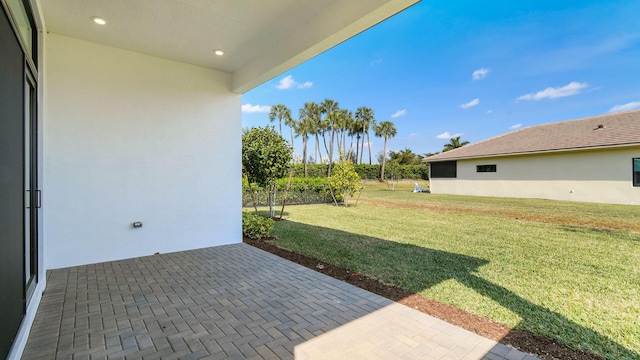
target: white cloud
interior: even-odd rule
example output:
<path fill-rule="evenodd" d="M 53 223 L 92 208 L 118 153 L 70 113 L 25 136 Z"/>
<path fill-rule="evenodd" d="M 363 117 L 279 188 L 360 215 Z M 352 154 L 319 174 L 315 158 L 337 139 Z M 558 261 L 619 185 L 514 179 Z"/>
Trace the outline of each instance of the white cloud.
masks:
<path fill-rule="evenodd" d="M 374 60 L 369 63 L 370 66 L 373 67 L 377 65 L 382 63 L 383 62 L 382 59 L 378 58 Z"/>
<path fill-rule="evenodd" d="M 475 70 L 472 74 L 472 79 L 475 80 L 480 80 L 486 77 L 490 71 L 490 69 L 485 68 L 481 68 L 477 70 Z"/>
<path fill-rule="evenodd" d="M 276 88 L 281 90 L 290 89 L 295 86 L 296 82 L 295 81 L 291 75 L 288 75 L 280 80 Z"/>
<path fill-rule="evenodd" d="M 263 105 L 253 105 L 249 103 L 247 103 L 242 105 L 241 110 L 242 108 L 242 112 L 249 113 L 266 113 L 270 112 L 271 108 L 271 106 Z"/>
<path fill-rule="evenodd" d="M 574 81 L 565 86 L 556 88 L 550 87 L 535 93 L 531 93 L 520 96 L 515 100 L 535 100 L 537 101 L 546 98 L 554 98 L 570 96 L 579 94 L 581 90 L 587 87 L 589 85 L 586 83 L 582 83 Z"/>
<path fill-rule="evenodd" d="M 304 89 L 309 88 L 313 86 L 313 82 L 309 81 L 307 81 L 303 83 L 299 83 L 294 79 L 292 75 L 287 75 L 286 77 L 282 78 L 276 86 L 277 89 L 282 90 L 293 89 L 291 88 Z"/>
<path fill-rule="evenodd" d="M 640 101 L 633 101 L 628 103 L 620 105 L 616 105 L 612 107 L 609 111 L 609 113 L 620 112 L 627 111 L 640 108 Z"/>
<path fill-rule="evenodd" d="M 418 133 L 411 133 L 410 132 L 409 137 L 415 137 L 421 135 Z"/>
<path fill-rule="evenodd" d="M 401 109 L 403 110 L 399 110 L 390 116 L 392 117 L 390 118 L 397 118 L 406 115 L 407 112 L 406 109 Z"/>
<path fill-rule="evenodd" d="M 441 139 L 448 139 L 446 140 L 453 138 L 464 135 L 461 133 L 452 134 L 449 132 L 444 132 L 444 133 L 437 135 L 436 138 Z"/>
<path fill-rule="evenodd" d="M 490 114 L 494 112 L 493 111 L 492 109 L 489 110 L 488 111 L 487 109 L 486 114 Z"/>
<path fill-rule="evenodd" d="M 509 129 L 514 130 L 519 128 L 523 125 L 520 123 L 513 125 L 509 127 Z"/>
<path fill-rule="evenodd" d="M 464 104 L 459 105 L 460 108 L 464 109 L 472 107 L 478 105 L 480 102 L 479 98 L 476 98 Z"/>

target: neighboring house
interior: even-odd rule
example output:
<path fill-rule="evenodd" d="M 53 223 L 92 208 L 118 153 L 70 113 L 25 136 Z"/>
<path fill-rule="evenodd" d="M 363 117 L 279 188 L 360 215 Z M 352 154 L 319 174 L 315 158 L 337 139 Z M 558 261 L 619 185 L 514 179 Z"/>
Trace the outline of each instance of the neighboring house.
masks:
<path fill-rule="evenodd" d="M 45 286 L 47 269 L 241 242 L 241 94 L 408 7 L 419 0 L 266 0 L 0 0 L 0 323 L 0 357 L 19 358 Z M 104 17 L 105 26 L 94 24 L 92 17 Z M 225 51 L 221 57 L 213 53 L 218 49 Z"/>
<path fill-rule="evenodd" d="M 630 111 L 529 127 L 429 157 L 425 161 L 430 163 L 430 191 L 435 194 L 450 194 L 507 197 L 538 198 L 590 202 L 640 205 L 640 111 Z"/>

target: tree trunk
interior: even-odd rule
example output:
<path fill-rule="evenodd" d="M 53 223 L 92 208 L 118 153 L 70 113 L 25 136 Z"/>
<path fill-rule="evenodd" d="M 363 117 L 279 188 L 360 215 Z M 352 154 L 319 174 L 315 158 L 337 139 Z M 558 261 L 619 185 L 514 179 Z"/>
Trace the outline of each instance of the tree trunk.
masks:
<path fill-rule="evenodd" d="M 290 190 L 293 174 L 293 168 L 290 169 L 290 173 L 288 179 L 288 180 L 283 198 L 282 206 L 281 211 L 279 218 L 281 220 L 282 220 L 284 212 L 284 210 L 287 198 Z"/>
<path fill-rule="evenodd" d="M 292 150 L 294 147 L 294 136 L 293 129 L 294 128 L 290 127 L 291 143 Z"/>
<path fill-rule="evenodd" d="M 368 149 L 369 161 L 369 165 L 371 165 L 372 164 L 371 151 L 370 136 L 368 132 L 366 133 L 367 137 Z"/>
<path fill-rule="evenodd" d="M 386 157 L 387 139 L 385 136 L 384 141 L 384 146 L 382 162 L 381 173 L 381 178 L 384 182 L 385 176 L 385 171 Z"/>
<path fill-rule="evenodd" d="M 323 144 L 325 148 L 326 153 L 329 154 L 328 145 L 327 147 L 326 138 L 326 132 L 323 132 L 322 134 Z M 321 156 L 322 158 L 322 153 Z M 321 162 L 322 164 L 322 161 Z"/>
<path fill-rule="evenodd" d="M 347 153 L 346 148 L 346 143 L 347 133 L 346 128 L 343 128 L 343 132 L 342 136 L 343 142 L 343 152 L 345 153 L 345 157 Z"/>
<path fill-rule="evenodd" d="M 315 163 L 318 164 L 318 156 L 320 156 L 320 160 L 321 159 L 320 146 L 319 138 L 318 133 L 315 133 L 316 144 L 315 157 Z M 321 164 L 321 160 L 320 161 Z"/>
<path fill-rule="evenodd" d="M 362 139 L 360 155 L 360 159 L 359 163 L 362 164 L 364 149 L 364 141 L 366 133 L 365 128 L 363 125 Z"/>
<path fill-rule="evenodd" d="M 333 153 L 334 139 L 335 131 L 331 130 L 330 133 L 330 141 L 329 152 L 328 156 L 329 156 L 328 176 L 331 176 L 331 170 L 333 158 Z"/>
<path fill-rule="evenodd" d="M 276 184 L 275 182 L 270 184 L 269 199 L 269 208 L 270 218 L 274 218 L 275 216 L 275 204 L 276 198 L 277 182 Z"/>
<path fill-rule="evenodd" d="M 307 152 L 308 136 L 304 135 L 306 136 L 303 136 L 303 160 L 304 176 L 306 179 L 307 175 Z"/>
<path fill-rule="evenodd" d="M 359 158 L 359 154 L 360 154 L 359 150 L 360 144 L 360 137 L 358 134 L 356 137 L 356 150 L 355 163 L 358 164 L 360 163 Z"/>

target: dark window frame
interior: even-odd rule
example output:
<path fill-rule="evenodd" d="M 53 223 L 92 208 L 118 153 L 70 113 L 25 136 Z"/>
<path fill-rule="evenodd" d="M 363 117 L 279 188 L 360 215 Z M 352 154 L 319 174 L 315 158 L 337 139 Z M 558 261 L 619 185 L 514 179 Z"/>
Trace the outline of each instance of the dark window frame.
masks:
<path fill-rule="evenodd" d="M 632 185 L 635 187 L 640 187 L 640 158 L 632 158 Z"/>
<path fill-rule="evenodd" d="M 495 164 L 487 164 L 485 165 L 477 165 L 476 168 L 476 172 L 480 173 L 493 172 L 497 172 L 497 165 Z"/>
<path fill-rule="evenodd" d="M 430 178 L 457 178 L 457 161 L 453 160 L 454 161 L 446 161 L 436 162 L 430 163 Z"/>
<path fill-rule="evenodd" d="M 39 32 L 32 6 L 28 0 L 16 0 L 12 2 L 7 0 L 6 7 L 12 25 L 25 54 L 27 61 L 27 65 L 32 68 L 32 72 L 37 73 L 38 65 L 39 42 L 38 33 Z M 20 17 L 25 17 L 30 27 L 30 38 L 26 39 L 23 32 L 19 29 L 18 22 Z"/>

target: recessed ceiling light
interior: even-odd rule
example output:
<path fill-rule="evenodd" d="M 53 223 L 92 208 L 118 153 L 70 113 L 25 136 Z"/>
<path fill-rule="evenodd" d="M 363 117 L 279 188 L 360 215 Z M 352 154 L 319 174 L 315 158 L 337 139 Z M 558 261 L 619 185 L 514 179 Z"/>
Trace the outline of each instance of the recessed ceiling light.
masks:
<path fill-rule="evenodd" d="M 223 52 L 225 51 L 218 49 L 214 51 L 215 54 L 219 56 L 221 56 L 225 53 Z"/>
<path fill-rule="evenodd" d="M 105 25 L 106 24 L 106 20 L 100 17 L 95 16 L 90 19 L 92 19 L 94 23 L 101 25 Z"/>

